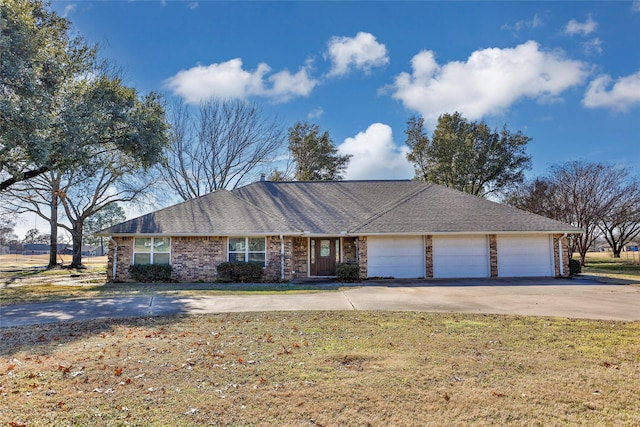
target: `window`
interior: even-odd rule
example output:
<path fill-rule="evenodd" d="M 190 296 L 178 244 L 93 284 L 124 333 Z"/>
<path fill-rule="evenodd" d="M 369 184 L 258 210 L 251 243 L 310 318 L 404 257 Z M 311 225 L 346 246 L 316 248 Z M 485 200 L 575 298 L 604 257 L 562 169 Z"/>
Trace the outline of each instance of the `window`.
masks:
<path fill-rule="evenodd" d="M 171 240 L 170 238 L 154 238 L 134 238 L 133 264 L 170 264 Z"/>
<path fill-rule="evenodd" d="M 266 243 L 265 238 L 245 237 L 239 238 L 229 238 L 228 253 L 228 260 L 231 262 L 244 262 L 259 263 L 265 266 L 266 256 Z"/>

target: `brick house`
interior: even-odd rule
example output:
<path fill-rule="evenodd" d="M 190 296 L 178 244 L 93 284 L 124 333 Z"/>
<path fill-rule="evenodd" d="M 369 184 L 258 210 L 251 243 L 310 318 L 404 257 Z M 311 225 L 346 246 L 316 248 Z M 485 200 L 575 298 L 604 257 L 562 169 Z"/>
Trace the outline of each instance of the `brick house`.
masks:
<path fill-rule="evenodd" d="M 173 278 L 180 282 L 215 281 L 217 264 L 228 261 L 258 262 L 264 265 L 266 280 L 290 280 L 296 278 L 335 276 L 337 263 L 358 263 L 361 278 L 380 277 L 409 278 L 458 278 L 549 276 L 565 276 L 569 274 L 566 235 L 582 231 L 569 225 L 434 184 L 405 180 L 395 181 L 257 182 L 230 191 L 220 190 L 113 226 L 100 233 L 110 237 L 108 276 L 110 281 L 130 281 L 127 270 L 130 264 L 169 263 L 173 268 Z"/>

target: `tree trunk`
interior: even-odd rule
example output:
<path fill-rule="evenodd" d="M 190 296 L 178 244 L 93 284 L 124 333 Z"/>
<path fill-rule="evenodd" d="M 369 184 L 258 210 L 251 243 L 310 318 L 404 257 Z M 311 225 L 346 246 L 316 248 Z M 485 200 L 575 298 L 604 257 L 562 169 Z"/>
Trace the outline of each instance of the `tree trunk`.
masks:
<path fill-rule="evenodd" d="M 71 231 L 73 248 L 72 262 L 69 268 L 85 268 L 82 264 L 82 253 L 83 221 L 78 220 L 74 223 Z"/>
<path fill-rule="evenodd" d="M 58 232 L 57 234 L 58 226 L 58 188 L 53 188 L 52 195 L 50 218 L 49 222 L 50 224 L 50 252 L 48 268 L 54 268 L 57 264 L 57 258 L 58 254 L 57 251 L 58 245 L 57 247 Z"/>

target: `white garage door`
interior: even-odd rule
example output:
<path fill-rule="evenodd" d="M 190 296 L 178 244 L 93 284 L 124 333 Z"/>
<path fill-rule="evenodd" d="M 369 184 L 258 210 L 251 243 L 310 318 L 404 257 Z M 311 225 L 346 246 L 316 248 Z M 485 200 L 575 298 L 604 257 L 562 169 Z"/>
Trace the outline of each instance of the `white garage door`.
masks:
<path fill-rule="evenodd" d="M 544 235 L 542 236 L 497 236 L 498 272 L 498 277 L 522 277 L 545 276 L 554 276 L 553 249 L 551 236 Z"/>
<path fill-rule="evenodd" d="M 433 236 L 433 248 L 434 278 L 481 278 L 490 277 L 489 246 L 487 236 Z"/>
<path fill-rule="evenodd" d="M 369 277 L 419 278 L 425 277 L 425 262 L 424 241 L 422 236 L 399 237 L 397 236 L 391 237 L 369 236 L 367 240 L 368 272 Z"/>

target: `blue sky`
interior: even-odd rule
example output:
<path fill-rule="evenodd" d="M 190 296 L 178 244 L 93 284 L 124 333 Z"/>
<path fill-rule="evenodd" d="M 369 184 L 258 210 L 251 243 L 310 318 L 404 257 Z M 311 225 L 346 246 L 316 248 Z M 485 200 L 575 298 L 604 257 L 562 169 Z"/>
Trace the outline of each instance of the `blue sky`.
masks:
<path fill-rule="evenodd" d="M 568 160 L 606 161 L 626 166 L 640 175 L 640 0 L 597 2 L 311 2 L 53 1 L 53 8 L 72 21 L 77 32 L 93 43 L 100 43 L 102 55 L 123 69 L 125 82 L 143 92 L 158 91 L 194 104 L 211 96 L 238 97 L 261 102 L 265 111 L 278 116 L 287 127 L 305 119 L 328 131 L 341 152 L 353 155 L 346 179 L 411 178 L 414 170 L 405 158 L 405 122 L 414 113 L 426 118 L 429 136 L 440 114 L 458 111 L 471 120 L 484 120 L 493 127 L 506 126 L 533 138 L 528 150 L 534 159 L 529 177 L 544 174 L 550 165 Z"/>

